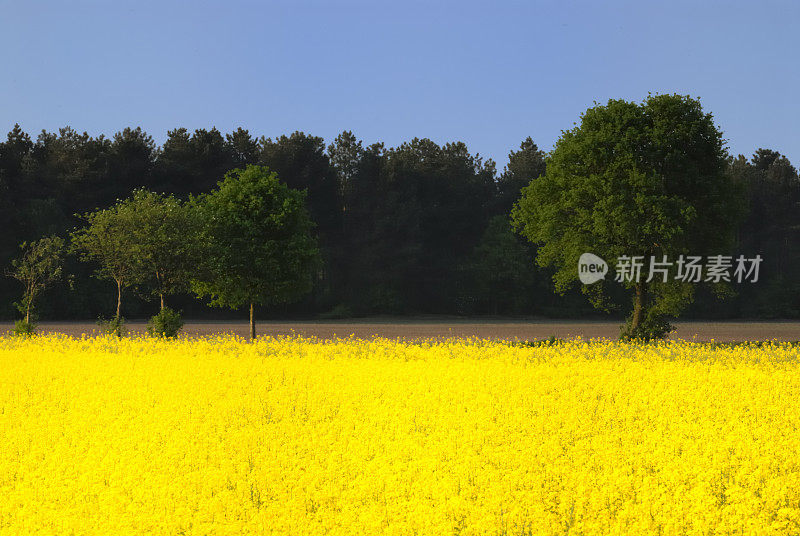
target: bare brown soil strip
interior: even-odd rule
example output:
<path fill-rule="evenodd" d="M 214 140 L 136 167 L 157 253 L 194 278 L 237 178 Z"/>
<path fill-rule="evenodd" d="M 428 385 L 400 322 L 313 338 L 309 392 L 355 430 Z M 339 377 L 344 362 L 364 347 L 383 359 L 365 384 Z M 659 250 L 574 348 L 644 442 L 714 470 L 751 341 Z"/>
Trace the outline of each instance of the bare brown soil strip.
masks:
<path fill-rule="evenodd" d="M 460 319 L 370 319 L 347 321 L 325 321 L 259 322 L 257 326 L 258 334 L 264 336 L 280 336 L 297 335 L 327 339 L 353 336 L 359 338 L 381 337 L 395 339 L 442 338 L 451 337 L 475 337 L 485 339 L 532 340 L 579 337 L 586 339 L 602 337 L 616 339 L 619 333 L 619 323 L 605 321 L 505 320 Z M 733 322 L 678 322 L 673 338 L 702 341 L 716 340 L 722 342 L 778 340 L 785 341 L 800 341 L 800 321 L 737 321 Z M 243 322 L 188 321 L 184 328 L 186 334 L 192 336 L 205 336 L 223 333 L 231 333 L 244 337 L 248 334 L 248 323 Z M 44 333 L 53 332 L 76 336 L 97 334 L 97 326 L 90 322 L 42 322 L 38 330 Z M 142 333 L 145 329 L 145 321 L 130 321 L 127 328 L 133 333 Z M 13 329 L 13 323 L 0 323 L 0 333 Z"/>

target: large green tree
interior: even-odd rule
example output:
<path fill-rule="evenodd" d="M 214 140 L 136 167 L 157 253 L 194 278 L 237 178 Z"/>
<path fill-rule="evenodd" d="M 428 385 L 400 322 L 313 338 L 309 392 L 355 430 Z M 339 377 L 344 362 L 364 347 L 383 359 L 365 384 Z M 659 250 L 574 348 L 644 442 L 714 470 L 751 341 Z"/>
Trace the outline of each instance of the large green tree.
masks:
<path fill-rule="evenodd" d="M 540 265 L 556 267 L 554 281 L 557 290 L 562 291 L 577 281 L 577 264 L 581 253 L 592 252 L 612 263 L 621 256 L 640 256 L 644 258 L 643 276 L 638 281 L 630 279 L 621 282 L 633 295 L 633 308 L 623 336 L 646 338 L 662 336 L 670 329 L 667 319 L 680 313 L 693 297 L 693 283 L 671 277 L 646 282 L 650 260 L 677 259 L 679 255 L 712 255 L 728 252 L 742 209 L 735 186 L 727 171 L 727 154 L 722 136 L 710 113 L 704 112 L 698 100 L 678 95 L 653 95 L 639 103 L 616 100 L 590 108 L 583 114 L 579 125 L 562 134 L 548 160 L 545 173 L 525 188 L 511 214 L 516 228 L 531 241 L 538 244 L 537 261 Z M 608 280 L 582 288 L 597 307 L 608 307 Z"/>
<path fill-rule="evenodd" d="M 315 239 L 312 233 L 313 225 L 305 206 L 305 192 L 292 189 L 279 180 L 277 174 L 264 167 L 253 165 L 229 172 L 214 191 L 197 199 L 196 204 L 203 223 L 201 239 L 205 247 L 203 269 L 193 285 L 199 296 L 210 296 L 212 305 L 236 308 L 249 305 L 250 315 L 250 338 L 255 338 L 254 306 L 290 302 L 310 291 L 319 256 Z"/>

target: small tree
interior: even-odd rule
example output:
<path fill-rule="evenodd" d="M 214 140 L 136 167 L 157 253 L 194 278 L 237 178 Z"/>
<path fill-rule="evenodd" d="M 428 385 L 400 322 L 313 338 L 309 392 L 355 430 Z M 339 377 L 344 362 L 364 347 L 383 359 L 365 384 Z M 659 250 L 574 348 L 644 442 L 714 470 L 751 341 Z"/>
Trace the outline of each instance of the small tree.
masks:
<path fill-rule="evenodd" d="M 30 243 L 24 242 L 20 245 L 21 255 L 12 261 L 13 268 L 8 275 L 19 281 L 24 287 L 23 297 L 19 305 L 20 312 L 25 315 L 25 323 L 30 326 L 32 313 L 34 309 L 34 301 L 43 290 L 53 283 L 61 279 L 64 249 L 64 240 L 56 236 L 51 236 Z"/>
<path fill-rule="evenodd" d="M 131 197 L 118 205 L 119 210 L 130 215 L 131 249 L 136 272 L 134 280 L 150 287 L 151 294 L 159 298 L 161 311 L 165 309 L 165 298 L 189 289 L 189 282 L 199 259 L 196 241 L 196 225 L 192 210 L 174 197 L 142 190 L 135 191 Z"/>
<path fill-rule="evenodd" d="M 305 192 L 291 189 L 280 181 L 275 173 L 264 167 L 252 166 L 228 172 L 215 191 L 195 200 L 204 225 L 201 236 L 205 249 L 203 271 L 194 283 L 194 288 L 199 296 L 210 296 L 212 305 L 236 308 L 249 305 L 250 315 L 250 338 L 255 339 L 254 306 L 283 303 L 296 299 L 311 290 L 313 270 L 320 261 L 316 241 L 312 235 L 313 224 L 304 205 Z"/>
<path fill-rule="evenodd" d="M 96 262 L 99 266 L 95 276 L 113 280 L 117 287 L 117 298 L 115 320 L 120 322 L 123 290 L 138 282 L 139 273 L 133 229 L 136 222 L 130 207 L 121 202 L 111 208 L 99 210 L 82 216 L 88 225 L 72 233 L 72 242 L 74 249 L 80 253 L 82 260 Z"/>

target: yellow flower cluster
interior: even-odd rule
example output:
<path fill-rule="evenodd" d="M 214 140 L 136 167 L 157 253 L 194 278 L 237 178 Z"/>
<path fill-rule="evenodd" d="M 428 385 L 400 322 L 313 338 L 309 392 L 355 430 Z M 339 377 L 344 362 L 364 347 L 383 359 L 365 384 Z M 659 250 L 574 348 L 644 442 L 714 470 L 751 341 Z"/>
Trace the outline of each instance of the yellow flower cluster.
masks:
<path fill-rule="evenodd" d="M 681 343 L 642 345 L 599 341 L 530 346 L 471 340 L 431 341 L 264 339 L 252 344 L 230 337 L 179 340 L 45 337 L 0 339 L 0 535 L 250 534 L 343 535 L 736 534 L 800 534 L 800 348 L 786 344 L 728 347 Z"/>

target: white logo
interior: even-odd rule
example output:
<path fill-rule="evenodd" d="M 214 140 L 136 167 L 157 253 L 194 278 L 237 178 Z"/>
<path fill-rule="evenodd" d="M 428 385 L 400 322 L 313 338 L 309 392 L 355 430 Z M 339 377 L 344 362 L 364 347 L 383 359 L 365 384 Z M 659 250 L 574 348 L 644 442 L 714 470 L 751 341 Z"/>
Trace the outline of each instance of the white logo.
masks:
<path fill-rule="evenodd" d="M 638 283 L 643 280 L 648 283 L 654 280 L 665 283 L 671 280 L 694 283 L 706 282 L 719 283 L 723 281 L 740 283 L 748 281 L 755 283 L 759 280 L 759 268 L 763 259 L 759 254 L 750 259 L 741 254 L 737 257 L 721 255 L 713 255 L 705 257 L 706 263 L 702 263 L 704 257 L 680 254 L 676 261 L 670 261 L 667 255 L 646 257 L 642 255 L 622 255 L 617 257 L 615 281 L 623 283 Z M 608 272 L 608 264 L 600 257 L 591 253 L 584 253 L 579 257 L 578 268 L 579 280 L 584 284 L 589 285 L 604 279 Z"/>
<path fill-rule="evenodd" d="M 601 258 L 591 253 L 585 253 L 580 256 L 578 263 L 578 277 L 583 284 L 592 284 L 604 278 L 608 271 L 608 264 Z"/>

